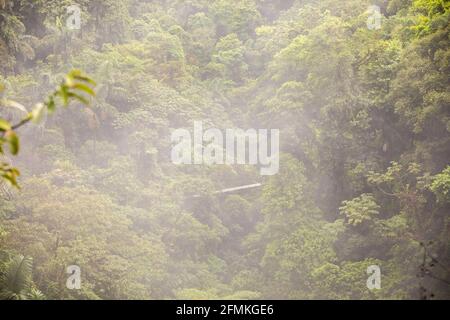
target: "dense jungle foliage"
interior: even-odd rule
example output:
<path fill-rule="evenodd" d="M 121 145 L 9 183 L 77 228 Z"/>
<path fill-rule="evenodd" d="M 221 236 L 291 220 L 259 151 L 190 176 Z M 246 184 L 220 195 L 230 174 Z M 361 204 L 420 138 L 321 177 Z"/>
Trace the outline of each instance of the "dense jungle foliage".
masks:
<path fill-rule="evenodd" d="M 450 299 L 450 45 L 449 32 L 450 0 L 0 0 L 0 152 L 2 157 L 0 199 L 0 298 L 10 299 Z M 171 131 L 191 127 L 196 119 L 213 128 L 280 128 L 280 173 L 262 177 L 254 165 L 174 165 L 171 160 Z M 81 268 L 81 289 L 72 290 L 66 286 L 68 265 Z M 75 4 L 81 8 L 81 29 L 75 30 L 67 27 L 68 7 Z M 381 267 L 381 289 L 367 288 L 367 268 L 373 265 Z M 368 28 L 369 6 L 380 7 L 381 28 Z M 223 194 L 213 191 L 260 182 L 262 187 Z M 17 128 L 13 125 L 28 116 L 29 122 Z"/>

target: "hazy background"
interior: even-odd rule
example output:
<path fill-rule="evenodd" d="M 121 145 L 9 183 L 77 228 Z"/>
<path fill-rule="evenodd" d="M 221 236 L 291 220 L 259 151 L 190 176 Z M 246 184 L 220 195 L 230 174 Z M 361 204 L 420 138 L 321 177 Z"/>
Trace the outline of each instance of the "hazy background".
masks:
<path fill-rule="evenodd" d="M 6 297 L 46 299 L 450 299 L 450 183 L 449 2 L 417 0 L 368 1 L 354 0 L 192 0 L 188 1 L 100 0 L 50 0 L 20 1 L 0 0 L 0 82 L 6 87 L 1 96 L 19 102 L 29 110 L 45 98 L 72 68 L 81 69 L 97 82 L 97 95 L 88 108 L 77 102 L 18 130 L 22 143 L 19 156 L 4 159 L 21 169 L 20 191 L 3 181 L 0 193 L 0 292 Z M 281 157 L 278 175 L 261 177 L 257 166 L 172 165 L 170 158 L 172 129 L 193 128 L 194 120 L 203 121 L 205 128 L 280 128 Z M 367 267 L 378 266 L 381 272 L 381 289 L 369 289 Z M 67 284 L 71 264 L 80 267 L 81 289 L 72 289 Z M 1 117 L 15 123 L 26 114 L 18 109 L 1 106 Z M 213 191 L 261 182 L 261 187 L 219 195 Z M 15 276 L 25 279 L 18 288 L 10 285 Z M 70 5 L 77 5 L 81 14 L 78 29 L 76 13 Z"/>

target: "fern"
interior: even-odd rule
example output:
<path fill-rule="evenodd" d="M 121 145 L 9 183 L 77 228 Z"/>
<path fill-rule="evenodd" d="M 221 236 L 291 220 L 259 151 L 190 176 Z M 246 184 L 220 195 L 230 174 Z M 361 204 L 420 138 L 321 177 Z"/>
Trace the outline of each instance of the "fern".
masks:
<path fill-rule="evenodd" d="M 6 266 L 5 270 L 0 276 L 0 299 L 17 300 L 26 300 L 31 289 L 32 281 L 32 258 L 19 255 L 13 258 Z"/>

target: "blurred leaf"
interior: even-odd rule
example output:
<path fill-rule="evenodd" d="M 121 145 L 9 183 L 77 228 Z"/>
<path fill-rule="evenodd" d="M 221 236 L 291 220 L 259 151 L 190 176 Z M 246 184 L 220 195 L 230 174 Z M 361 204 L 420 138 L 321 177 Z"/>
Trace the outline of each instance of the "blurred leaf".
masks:
<path fill-rule="evenodd" d="M 80 83 L 77 83 L 73 85 L 73 88 L 76 89 L 83 91 L 92 96 L 95 96 L 95 93 L 93 89 L 92 89 L 88 86 L 84 84 Z"/>
<path fill-rule="evenodd" d="M 95 86 L 96 84 L 96 82 L 90 78 L 82 74 L 83 73 L 79 70 L 73 70 L 68 74 L 68 78 L 72 78 L 77 80 L 89 83 Z"/>
<path fill-rule="evenodd" d="M 50 98 L 49 96 L 49 100 L 44 104 L 46 105 L 49 112 L 51 113 L 55 111 L 56 107 L 55 100 L 54 102 L 54 98 L 52 95 Z"/>
<path fill-rule="evenodd" d="M 82 103 L 86 105 L 90 104 L 89 103 L 89 101 L 84 97 L 80 95 L 75 93 L 69 92 L 67 95 L 68 97 L 77 99 L 78 100 Z"/>
<path fill-rule="evenodd" d="M 0 102 L 0 104 L 4 106 L 9 107 L 15 108 L 26 113 L 28 112 L 24 106 L 19 103 L 16 102 L 11 100 L 5 99 L 1 99 Z"/>
<path fill-rule="evenodd" d="M 5 119 L 1 119 L 0 117 L 0 131 L 7 131 L 11 129 L 11 124 L 7 121 Z"/>
<path fill-rule="evenodd" d="M 5 134 L 5 137 L 9 143 L 10 149 L 11 154 L 16 155 L 19 151 L 19 139 L 15 132 L 11 130 L 7 130 Z"/>
<path fill-rule="evenodd" d="M 42 118 L 43 115 L 45 111 L 45 105 L 42 103 L 38 103 L 35 107 L 31 112 L 31 118 L 34 123 L 38 123 Z"/>

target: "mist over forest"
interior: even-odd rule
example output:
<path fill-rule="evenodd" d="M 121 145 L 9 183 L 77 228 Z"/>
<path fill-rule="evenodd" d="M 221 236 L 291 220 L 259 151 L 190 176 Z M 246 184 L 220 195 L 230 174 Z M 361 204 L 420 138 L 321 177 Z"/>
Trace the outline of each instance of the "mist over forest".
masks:
<path fill-rule="evenodd" d="M 450 0 L 0 0 L 0 299 L 121 299 L 450 299 Z M 250 136 L 242 163 L 228 158 L 225 132 L 236 128 L 267 134 L 267 155 L 261 151 L 252 162 Z M 174 161 L 174 132 L 189 133 L 186 154 L 193 163 Z M 201 123 L 204 132 L 224 138 L 218 145 L 196 144 L 196 126 Z M 205 149 L 224 159 L 223 163 L 206 163 Z M 258 135 L 258 149 L 266 136 Z"/>

